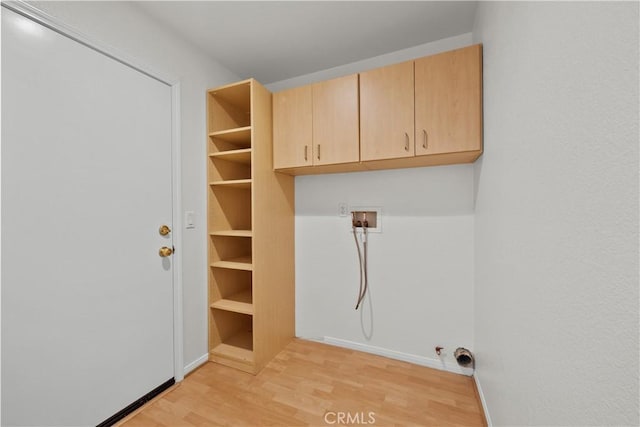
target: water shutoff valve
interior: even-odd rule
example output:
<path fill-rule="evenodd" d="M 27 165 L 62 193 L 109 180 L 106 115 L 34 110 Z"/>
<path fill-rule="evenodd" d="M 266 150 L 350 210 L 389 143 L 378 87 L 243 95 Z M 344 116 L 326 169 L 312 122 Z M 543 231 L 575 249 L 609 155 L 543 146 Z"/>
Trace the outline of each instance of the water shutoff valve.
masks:
<path fill-rule="evenodd" d="M 378 213 L 375 211 L 352 211 L 352 224 L 354 227 L 358 227 L 377 228 L 378 224 Z"/>

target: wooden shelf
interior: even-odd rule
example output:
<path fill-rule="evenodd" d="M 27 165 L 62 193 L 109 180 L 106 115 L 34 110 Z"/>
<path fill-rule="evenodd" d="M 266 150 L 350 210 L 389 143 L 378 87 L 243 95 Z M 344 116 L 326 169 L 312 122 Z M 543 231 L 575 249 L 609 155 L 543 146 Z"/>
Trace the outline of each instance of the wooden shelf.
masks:
<path fill-rule="evenodd" d="M 209 154 L 209 157 L 213 159 L 219 159 L 249 165 L 251 162 L 251 148 L 246 148 L 244 149 L 232 150 L 213 153 Z"/>
<path fill-rule="evenodd" d="M 226 298 L 217 301 L 211 304 L 211 308 L 245 314 L 249 315 L 253 315 L 252 293 L 250 289 L 243 292 L 237 293 Z"/>
<path fill-rule="evenodd" d="M 208 316 L 209 360 L 253 374 L 257 373 L 294 337 L 294 219 L 292 201 L 294 197 L 294 182 L 292 177 L 273 172 L 272 155 L 272 97 L 269 91 L 253 79 L 249 79 L 207 91 L 207 197 L 208 291 L 207 312 Z M 269 267 L 259 271 L 253 268 L 253 259 L 262 261 Z M 261 283 L 260 287 L 253 287 L 253 283 Z"/>
<path fill-rule="evenodd" d="M 212 236 L 235 237 L 253 237 L 253 233 L 252 230 L 222 230 L 218 231 L 212 232 L 209 234 Z"/>
<path fill-rule="evenodd" d="M 243 332 L 232 336 L 216 346 L 210 351 L 210 355 L 214 357 L 220 357 L 233 360 L 241 363 L 252 364 L 254 363 L 254 354 L 252 350 L 253 346 L 253 336 L 251 332 Z"/>
<path fill-rule="evenodd" d="M 251 189 L 252 179 L 237 179 L 239 180 L 216 181 L 210 183 L 210 185 L 214 186 L 231 188 L 246 189 Z"/>
<path fill-rule="evenodd" d="M 210 351 L 210 354 L 215 357 L 221 357 L 227 359 L 231 359 L 243 363 L 249 364 L 253 364 L 253 351 L 223 343 L 220 344 Z"/>
<path fill-rule="evenodd" d="M 245 256 L 241 257 L 231 259 L 213 262 L 210 266 L 217 268 L 223 268 L 240 270 L 251 271 L 253 270 L 253 268 L 251 256 Z"/>
<path fill-rule="evenodd" d="M 232 105 L 238 109 L 243 111 L 249 113 L 251 108 L 250 102 L 251 98 L 251 80 L 246 80 L 242 82 L 229 84 L 215 89 L 209 90 L 209 93 L 216 99 L 221 100 Z"/>
<path fill-rule="evenodd" d="M 247 148 L 251 147 L 251 126 L 245 126 L 241 127 L 212 132 L 209 133 L 209 137 L 221 140 L 235 145 L 240 146 Z"/>

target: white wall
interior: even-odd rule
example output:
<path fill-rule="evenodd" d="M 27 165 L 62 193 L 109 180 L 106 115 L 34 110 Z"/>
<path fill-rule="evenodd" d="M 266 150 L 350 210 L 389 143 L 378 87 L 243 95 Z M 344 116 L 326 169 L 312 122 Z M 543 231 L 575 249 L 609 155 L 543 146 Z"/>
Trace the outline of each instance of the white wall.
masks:
<path fill-rule="evenodd" d="M 268 84 L 266 86 L 270 91 L 275 92 L 316 82 L 360 72 L 433 54 L 466 46 L 472 44 L 473 38 L 471 33 L 466 33 L 461 35 L 447 38 L 433 42 L 424 44 L 359 61 L 312 73 Z"/>
<path fill-rule="evenodd" d="M 330 338 L 340 340 L 341 344 L 380 353 L 390 354 L 420 363 L 442 366 L 433 349 L 438 344 L 446 348 L 445 368 L 458 371 L 452 352 L 458 346 L 472 347 L 473 291 L 473 167 L 469 165 L 296 177 L 296 334 L 301 337 L 317 339 Z M 361 311 L 354 310 L 358 292 L 358 259 L 348 217 L 339 217 L 338 206 L 343 202 L 351 206 L 382 206 L 382 234 L 370 234 L 369 249 L 370 299 L 366 300 Z M 459 36 L 269 85 L 270 90 L 276 91 L 399 62 L 471 44 L 471 34 Z"/>
<path fill-rule="evenodd" d="M 196 229 L 183 230 L 183 246 L 176 249 L 183 260 L 184 360 L 185 366 L 207 354 L 207 306 L 206 221 L 205 152 L 206 132 L 205 93 L 206 89 L 237 80 L 239 77 L 172 34 L 134 6 L 125 2 L 52 2 L 40 1 L 30 3 L 97 41 L 111 46 L 156 70 L 175 76 L 181 83 L 182 196 L 183 210 L 196 212 Z"/>
<path fill-rule="evenodd" d="M 475 234 L 475 345 L 478 374 L 494 425 L 638 425 L 638 297 L 638 2 L 616 3 L 605 2 L 561 3 L 480 2 L 473 36 L 484 44 L 484 92 L 485 154 L 475 166 L 477 184 Z"/>

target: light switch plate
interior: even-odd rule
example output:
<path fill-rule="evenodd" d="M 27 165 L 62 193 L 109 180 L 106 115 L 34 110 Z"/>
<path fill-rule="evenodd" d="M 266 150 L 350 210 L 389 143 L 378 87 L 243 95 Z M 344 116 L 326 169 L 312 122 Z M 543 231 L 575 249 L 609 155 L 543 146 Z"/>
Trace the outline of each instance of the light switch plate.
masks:
<path fill-rule="evenodd" d="M 186 211 L 185 214 L 185 228 L 188 229 L 195 229 L 195 227 L 194 216 L 195 216 L 193 211 Z"/>
<path fill-rule="evenodd" d="M 344 217 L 348 215 L 349 214 L 348 209 L 347 203 L 343 202 L 341 203 L 339 203 L 339 215 L 340 217 Z"/>

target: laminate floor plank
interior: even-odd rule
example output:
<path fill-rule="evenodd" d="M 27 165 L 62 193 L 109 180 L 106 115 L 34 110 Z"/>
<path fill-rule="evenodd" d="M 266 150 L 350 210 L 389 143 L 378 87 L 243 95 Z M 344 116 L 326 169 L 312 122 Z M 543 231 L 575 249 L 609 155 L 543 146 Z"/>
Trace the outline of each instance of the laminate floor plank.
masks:
<path fill-rule="evenodd" d="M 432 369 L 365 353 L 308 341 L 295 339 L 256 376 L 218 364 L 208 362 L 187 377 L 178 387 L 153 401 L 121 423 L 119 427 L 171 427 L 248 426 L 321 426 L 351 424 L 414 426 L 486 426 L 485 421 L 472 378 Z M 337 416 L 344 417 L 340 423 Z"/>

